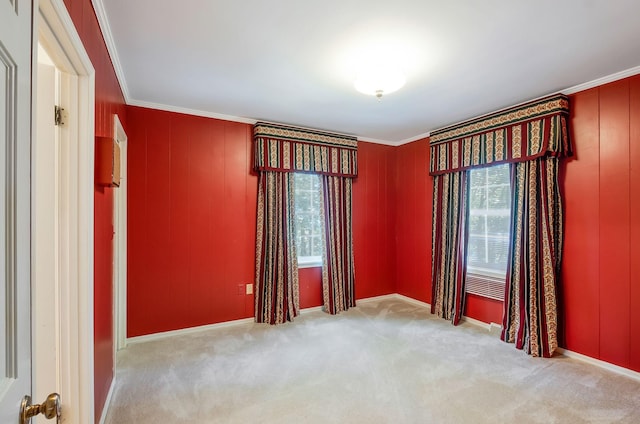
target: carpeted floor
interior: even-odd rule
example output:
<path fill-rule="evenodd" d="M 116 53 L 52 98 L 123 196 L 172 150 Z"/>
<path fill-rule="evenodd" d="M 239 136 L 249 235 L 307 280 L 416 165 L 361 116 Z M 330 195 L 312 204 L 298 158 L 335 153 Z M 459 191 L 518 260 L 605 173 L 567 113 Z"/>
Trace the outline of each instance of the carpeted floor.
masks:
<path fill-rule="evenodd" d="M 364 303 L 336 317 L 318 311 L 304 314 L 293 323 L 277 326 L 246 324 L 209 330 L 131 345 L 118 354 L 117 382 L 106 424 L 239 423 L 626 423 L 640 423 L 640 382 L 563 356 L 550 359 L 532 358 L 479 327 L 467 324 L 456 327 L 429 314 L 426 309 L 400 299 L 387 299 Z"/>

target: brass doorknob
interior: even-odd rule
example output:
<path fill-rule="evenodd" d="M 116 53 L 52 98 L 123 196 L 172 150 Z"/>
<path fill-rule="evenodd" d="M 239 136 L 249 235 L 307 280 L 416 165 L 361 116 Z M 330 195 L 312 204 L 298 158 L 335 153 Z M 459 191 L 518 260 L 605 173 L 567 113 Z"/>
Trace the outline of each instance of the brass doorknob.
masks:
<path fill-rule="evenodd" d="M 56 423 L 60 424 L 61 420 L 61 408 L 60 395 L 52 392 L 42 404 L 31 405 L 31 398 L 28 394 L 22 400 L 19 420 L 19 424 L 30 424 L 32 417 L 39 414 L 43 414 L 47 419 L 56 418 Z"/>

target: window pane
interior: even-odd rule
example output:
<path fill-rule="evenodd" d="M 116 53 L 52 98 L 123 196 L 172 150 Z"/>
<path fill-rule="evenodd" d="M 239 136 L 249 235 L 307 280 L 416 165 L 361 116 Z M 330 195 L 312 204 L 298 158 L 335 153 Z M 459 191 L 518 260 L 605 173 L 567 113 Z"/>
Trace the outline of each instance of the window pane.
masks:
<path fill-rule="evenodd" d="M 510 218 L 507 214 L 507 216 L 487 216 L 487 224 L 486 228 L 487 234 L 495 236 L 503 236 L 508 238 L 509 232 Z"/>
<path fill-rule="evenodd" d="M 311 210 L 311 199 L 312 195 L 309 190 L 299 189 L 296 188 L 296 210 L 301 211 L 307 212 Z"/>
<path fill-rule="evenodd" d="M 471 187 L 470 192 L 470 205 L 472 209 L 476 209 L 481 208 L 486 204 L 486 190 L 483 188 L 477 188 Z"/>
<path fill-rule="evenodd" d="M 498 209 L 502 208 L 508 210 L 510 206 L 510 187 L 507 185 L 495 185 L 493 186 L 489 185 L 487 191 L 487 196 L 489 204 L 489 209 Z"/>
<path fill-rule="evenodd" d="M 487 184 L 492 185 L 509 184 L 509 166 L 506 164 L 485 168 L 487 175 Z"/>
<path fill-rule="evenodd" d="M 469 234 L 467 261 L 468 272 L 475 274 L 491 276 L 502 276 L 506 274 L 508 250 L 510 239 L 510 178 L 508 165 L 499 165 L 470 171 L 470 201 Z"/>
<path fill-rule="evenodd" d="M 472 228 L 476 233 L 482 232 L 483 234 L 484 230 L 484 219 L 482 216 L 476 215 L 471 215 L 469 218 L 470 233 Z"/>
<path fill-rule="evenodd" d="M 298 258 L 315 256 L 320 257 L 322 254 L 322 234 L 323 228 L 320 219 L 320 198 L 321 194 L 320 179 L 318 175 L 312 174 L 295 173 L 295 194 L 294 226 L 296 237 L 296 243 Z"/>

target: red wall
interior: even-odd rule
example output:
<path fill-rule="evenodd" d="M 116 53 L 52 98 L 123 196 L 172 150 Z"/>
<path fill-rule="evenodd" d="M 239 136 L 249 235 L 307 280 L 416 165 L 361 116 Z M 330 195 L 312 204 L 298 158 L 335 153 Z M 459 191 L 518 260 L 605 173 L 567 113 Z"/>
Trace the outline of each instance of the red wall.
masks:
<path fill-rule="evenodd" d="M 313 267 L 311 268 L 307 268 L 299 269 L 299 284 L 300 306 L 301 309 L 320 306 L 323 304 L 322 287 L 321 277 L 322 267 Z"/>
<path fill-rule="evenodd" d="M 588 356 L 640 371 L 640 291 L 640 247 L 633 240 L 640 238 L 640 116 L 640 75 L 571 95 L 571 110 L 570 125 L 575 157 L 563 164 L 562 173 L 565 201 L 565 237 L 562 278 L 560 291 L 562 310 L 563 347 Z M 432 179 L 426 175 L 429 164 L 426 139 L 399 147 L 397 151 L 397 197 L 398 201 L 397 240 L 397 288 L 400 293 L 426 302 L 430 302 L 430 240 Z M 502 323 L 502 303 L 472 295 L 467 297 L 465 315 L 486 322 Z"/>
<path fill-rule="evenodd" d="M 112 242 L 113 226 L 113 196 L 112 189 L 95 187 L 94 280 L 94 337 L 95 349 L 94 353 L 95 367 L 95 416 L 97 422 L 102 412 L 108 391 L 113 379 L 114 362 L 113 351 L 113 289 L 112 278 L 113 246 Z M 113 136 L 113 115 L 117 113 L 126 130 L 127 122 L 123 96 L 118 82 L 90 0 L 63 0 L 95 70 L 95 136 Z"/>
<path fill-rule="evenodd" d="M 396 165 L 395 147 L 363 142 L 358 142 L 358 178 L 354 181 L 353 194 L 353 227 L 356 285 L 355 290 L 357 299 L 367 298 L 396 292 L 395 283 L 396 262 L 395 251 L 395 232 L 393 227 L 396 211 L 396 198 L 394 180 Z"/>
<path fill-rule="evenodd" d="M 251 170 L 252 129 L 250 125 L 135 107 L 128 107 L 128 176 L 128 279 L 127 332 L 130 337 L 250 317 L 254 310 L 254 296 L 245 294 L 244 284 L 253 283 L 255 270 L 255 237 L 257 178 Z M 390 174 L 393 170 L 393 147 L 361 142 L 359 149 L 359 176 L 354 186 L 354 238 L 356 269 L 356 294 L 358 298 L 394 293 L 395 249 L 392 227 L 393 217 L 392 188 Z M 300 299 L 302 308 L 322 305 L 320 268 L 300 269 Z"/>
<path fill-rule="evenodd" d="M 432 178 L 428 175 L 429 167 L 429 155 L 428 138 L 396 147 L 397 160 L 395 185 L 396 205 L 396 220 L 395 224 L 397 269 L 396 278 L 396 287 L 398 293 L 430 304 L 431 298 L 430 280 L 431 276 L 431 230 Z"/>
<path fill-rule="evenodd" d="M 472 294 L 467 294 L 466 298 L 464 315 L 486 323 L 495 323 L 501 325 L 502 323 L 503 309 L 503 302 L 498 300 L 491 299 Z"/>
<path fill-rule="evenodd" d="M 565 337 L 564 346 L 570 350 L 635 370 L 640 370 L 640 251 L 635 241 L 640 235 L 640 83 L 640 75 L 575 94 L 571 98 L 571 129 L 576 156 L 564 166 L 565 179 L 564 186 L 566 226 L 563 266 L 563 301 L 565 324 Z"/>
<path fill-rule="evenodd" d="M 251 173 L 252 134 L 250 125 L 134 107 L 129 107 L 128 158 L 128 251 L 127 332 L 129 337 L 244 318 L 253 316 L 253 296 L 245 294 L 244 285 L 254 280 L 257 177 Z"/>

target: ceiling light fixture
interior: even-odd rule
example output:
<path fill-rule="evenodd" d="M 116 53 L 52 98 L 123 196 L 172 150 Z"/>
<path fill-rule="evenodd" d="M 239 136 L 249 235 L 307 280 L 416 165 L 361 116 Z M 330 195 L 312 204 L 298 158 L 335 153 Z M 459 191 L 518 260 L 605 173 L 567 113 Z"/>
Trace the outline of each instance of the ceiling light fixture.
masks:
<path fill-rule="evenodd" d="M 379 99 L 383 96 L 398 90 L 405 84 L 406 79 L 401 71 L 390 66 L 382 65 L 371 66 L 361 71 L 358 75 L 355 81 L 355 88 L 361 93 L 369 95 L 374 95 Z"/>

